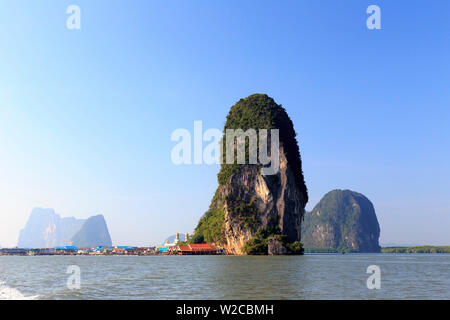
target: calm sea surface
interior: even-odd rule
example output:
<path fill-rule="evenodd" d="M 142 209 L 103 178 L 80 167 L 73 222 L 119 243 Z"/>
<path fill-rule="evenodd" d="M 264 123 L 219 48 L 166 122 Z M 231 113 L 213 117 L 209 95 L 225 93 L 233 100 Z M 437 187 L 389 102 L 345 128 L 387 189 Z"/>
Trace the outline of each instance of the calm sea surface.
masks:
<path fill-rule="evenodd" d="M 0 299 L 450 299 L 450 255 L 416 254 L 393 255 L 389 254 L 348 254 L 346 255 L 309 255 L 293 257 L 245 257 L 223 256 L 98 256 L 0 257 Z M 381 290 L 368 290 L 366 283 L 369 276 L 366 272 L 369 265 L 378 265 L 381 270 Z M 81 289 L 77 290 L 68 290 L 67 281 L 70 276 L 67 272 L 67 268 L 73 264 L 80 268 Z"/>

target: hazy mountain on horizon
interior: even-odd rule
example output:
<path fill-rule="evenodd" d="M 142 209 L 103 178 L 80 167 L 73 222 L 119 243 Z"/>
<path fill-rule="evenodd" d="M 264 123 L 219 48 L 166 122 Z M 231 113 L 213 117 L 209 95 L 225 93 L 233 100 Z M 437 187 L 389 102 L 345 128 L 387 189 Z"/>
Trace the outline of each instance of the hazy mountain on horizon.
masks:
<path fill-rule="evenodd" d="M 111 238 L 103 215 L 97 215 L 91 217 L 87 219 L 81 228 L 71 239 L 72 245 L 79 247 L 108 246 L 112 246 Z"/>
<path fill-rule="evenodd" d="M 63 218 L 52 209 L 34 208 L 31 213 L 24 229 L 20 231 L 18 243 L 18 248 L 51 248 L 61 246 L 73 245 L 73 239 L 78 233 L 84 229 L 84 236 L 82 243 L 89 243 L 89 246 L 101 245 L 103 244 L 94 244 L 103 241 L 98 241 L 99 238 L 109 239 L 109 244 L 111 241 L 103 216 L 100 219 L 104 221 L 104 226 L 98 217 L 92 221 L 92 217 L 88 219 L 77 219 L 74 217 Z M 94 227 L 95 223 L 100 225 L 98 228 Z M 81 235 L 74 240 L 81 240 Z M 102 233 L 102 235 L 94 234 L 97 232 Z"/>
<path fill-rule="evenodd" d="M 70 239 L 78 230 L 80 230 L 85 220 L 72 217 L 63 218 L 52 209 L 35 208 L 32 211 L 24 229 L 21 229 L 18 242 L 18 247 L 25 248 L 44 248 L 69 245 Z"/>
<path fill-rule="evenodd" d="M 170 236 L 164 241 L 164 244 L 167 240 L 170 243 L 174 243 L 176 236 L 175 234 Z M 185 234 L 181 233 L 180 232 L 179 237 L 180 241 L 182 242 L 186 241 L 186 239 Z"/>

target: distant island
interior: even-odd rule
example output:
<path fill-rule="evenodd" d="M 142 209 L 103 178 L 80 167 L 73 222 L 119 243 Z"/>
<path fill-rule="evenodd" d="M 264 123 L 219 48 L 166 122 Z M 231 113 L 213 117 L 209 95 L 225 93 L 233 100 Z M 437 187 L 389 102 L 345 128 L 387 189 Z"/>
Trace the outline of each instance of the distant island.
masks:
<path fill-rule="evenodd" d="M 35 208 L 32 211 L 24 229 L 20 231 L 18 243 L 18 248 L 52 248 L 66 246 L 88 247 L 101 246 L 112 246 L 111 238 L 103 215 L 93 216 L 87 219 L 77 219 L 73 217 L 63 218 L 52 209 Z"/>
<path fill-rule="evenodd" d="M 380 229 L 374 207 L 370 200 L 360 193 L 349 190 L 333 190 L 326 194 L 314 208 L 311 212 L 307 212 L 302 223 L 302 242 L 305 248 L 305 252 L 316 253 L 339 253 L 343 252 L 374 253 L 380 252 L 379 238 L 380 236 Z"/>
<path fill-rule="evenodd" d="M 382 254 L 383 253 L 450 253 L 450 246 L 430 246 L 424 245 L 424 246 L 402 247 L 385 247 L 381 249 Z"/>

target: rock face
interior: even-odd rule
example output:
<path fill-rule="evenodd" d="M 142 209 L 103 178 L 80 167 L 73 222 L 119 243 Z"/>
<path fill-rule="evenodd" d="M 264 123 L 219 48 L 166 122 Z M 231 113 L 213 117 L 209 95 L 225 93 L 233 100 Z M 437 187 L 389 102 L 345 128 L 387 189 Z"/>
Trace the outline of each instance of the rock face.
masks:
<path fill-rule="evenodd" d="M 275 237 L 271 237 L 269 238 L 268 239 L 268 255 L 284 255 L 288 253 L 288 250 L 284 247 L 282 242 Z"/>
<path fill-rule="evenodd" d="M 364 195 L 350 190 L 333 190 L 325 195 L 312 211 L 307 213 L 303 222 L 302 241 L 307 251 L 338 252 L 380 252 L 379 239 L 380 233 L 380 229 L 373 205 Z"/>
<path fill-rule="evenodd" d="M 89 218 L 85 222 L 81 228 L 71 239 L 72 245 L 83 248 L 85 247 L 106 246 L 112 246 L 111 238 L 103 215 L 98 215 Z"/>
<path fill-rule="evenodd" d="M 269 254 L 269 238 L 276 234 L 282 248 L 276 248 L 277 254 L 300 252 L 301 224 L 305 206 L 308 200 L 307 189 L 304 182 L 300 156 L 293 125 L 284 108 L 276 104 L 273 99 L 266 95 L 256 94 L 240 100 L 230 109 L 224 129 L 241 129 L 245 132 L 249 129 L 279 129 L 279 170 L 276 174 L 268 175 L 262 175 L 260 170 L 263 166 L 259 160 L 257 164 L 222 164 L 221 170 L 218 175 L 219 185 L 209 209 L 199 222 L 194 233 L 193 242 L 206 242 L 225 247 L 232 254 Z M 268 149 L 272 155 L 271 143 L 268 143 Z"/>
<path fill-rule="evenodd" d="M 76 233 L 83 229 L 89 220 L 79 219 L 72 217 L 66 218 L 62 218 L 51 209 L 34 208 L 30 216 L 24 229 L 20 231 L 18 243 L 18 247 L 23 248 L 52 248 L 60 246 L 65 246 L 72 245 L 72 239 Z M 88 225 L 92 224 L 90 221 Z"/>

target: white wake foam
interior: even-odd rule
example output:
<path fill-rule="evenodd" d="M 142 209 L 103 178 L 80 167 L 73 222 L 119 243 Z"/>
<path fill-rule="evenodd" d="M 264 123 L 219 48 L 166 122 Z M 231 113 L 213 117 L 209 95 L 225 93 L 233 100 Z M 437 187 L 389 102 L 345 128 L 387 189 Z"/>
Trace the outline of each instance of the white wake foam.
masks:
<path fill-rule="evenodd" d="M 19 290 L 12 288 L 8 287 L 4 282 L 0 282 L 0 300 L 32 300 L 37 299 L 38 296 L 24 296 Z"/>

